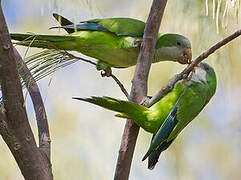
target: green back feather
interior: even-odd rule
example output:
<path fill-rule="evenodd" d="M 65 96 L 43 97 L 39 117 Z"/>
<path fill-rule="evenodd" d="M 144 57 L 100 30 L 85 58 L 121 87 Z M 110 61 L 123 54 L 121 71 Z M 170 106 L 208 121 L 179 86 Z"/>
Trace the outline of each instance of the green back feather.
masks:
<path fill-rule="evenodd" d="M 109 31 L 114 33 L 119 36 L 127 36 L 142 37 L 144 32 L 145 24 L 144 22 L 136 19 L 128 18 L 107 18 L 103 19 L 96 19 L 84 21 L 81 22 L 95 23 L 99 24 L 108 29 Z"/>

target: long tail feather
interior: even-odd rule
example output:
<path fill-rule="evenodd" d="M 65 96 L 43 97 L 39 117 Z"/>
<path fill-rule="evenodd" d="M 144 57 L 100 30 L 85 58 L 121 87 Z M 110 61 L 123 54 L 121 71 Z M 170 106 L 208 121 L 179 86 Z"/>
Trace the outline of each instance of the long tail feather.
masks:
<path fill-rule="evenodd" d="M 67 42 L 73 41 L 77 38 L 73 36 L 59 35 L 39 35 L 27 34 L 11 33 L 10 36 L 12 40 L 20 41 L 14 44 L 16 44 L 26 46 L 36 47 L 41 48 L 56 49 L 60 48 L 61 49 L 59 45 Z M 65 46 L 65 50 L 68 50 L 68 46 Z"/>
<path fill-rule="evenodd" d="M 137 121 L 142 119 L 142 120 L 146 118 L 146 115 L 149 110 L 150 109 L 146 108 L 143 106 L 130 102 L 116 99 L 109 97 L 103 96 L 105 97 L 99 97 L 83 98 L 79 98 L 75 97 L 72 99 L 75 99 L 95 104 L 104 108 L 121 113 L 121 114 L 118 115 L 118 117 L 128 117 L 134 119 L 132 120 L 137 120 Z M 137 123 L 138 125 L 138 122 Z"/>
<path fill-rule="evenodd" d="M 75 37 L 73 36 L 57 35 L 45 35 L 25 34 L 15 33 L 11 33 L 10 35 L 11 39 L 19 41 L 28 41 L 35 40 L 46 41 L 55 42 L 64 41 L 75 40 Z"/>

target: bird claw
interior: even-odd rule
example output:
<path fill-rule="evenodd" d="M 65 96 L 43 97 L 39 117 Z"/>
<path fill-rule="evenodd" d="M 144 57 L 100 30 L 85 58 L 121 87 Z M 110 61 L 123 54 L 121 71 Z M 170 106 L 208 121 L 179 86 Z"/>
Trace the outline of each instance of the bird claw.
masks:
<path fill-rule="evenodd" d="M 195 73 L 195 69 L 194 69 L 187 75 L 186 73 L 184 78 L 183 76 L 183 79 L 187 79 L 185 80 L 190 81 L 192 77 L 192 75 Z"/>
<path fill-rule="evenodd" d="M 143 98 L 140 104 L 140 105 L 145 106 L 147 106 L 149 104 L 150 100 L 152 97 L 150 96 L 147 96 L 143 97 Z"/>
<path fill-rule="evenodd" d="M 101 76 L 104 77 L 110 77 L 112 73 L 111 67 L 107 64 L 102 62 L 98 62 L 96 66 L 97 70 L 100 71 L 101 71 Z"/>
<path fill-rule="evenodd" d="M 104 77 L 110 77 L 112 73 L 110 68 L 110 70 L 106 69 L 108 70 L 101 70 L 101 76 Z"/>
<path fill-rule="evenodd" d="M 143 41 L 143 39 L 136 39 L 134 42 L 134 43 L 133 47 L 136 48 L 141 47 L 141 45 Z"/>

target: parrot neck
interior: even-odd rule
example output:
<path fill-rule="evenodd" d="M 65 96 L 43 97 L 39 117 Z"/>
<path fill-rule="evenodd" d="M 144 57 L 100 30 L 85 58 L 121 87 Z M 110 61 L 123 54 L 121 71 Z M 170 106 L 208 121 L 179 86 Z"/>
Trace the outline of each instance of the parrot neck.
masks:
<path fill-rule="evenodd" d="M 178 48 L 173 46 L 171 47 L 163 47 L 156 49 L 155 50 L 154 56 L 153 58 L 153 62 L 166 61 L 176 61 L 179 56 L 181 56 L 178 54 L 180 54 L 178 49 L 176 49 Z"/>

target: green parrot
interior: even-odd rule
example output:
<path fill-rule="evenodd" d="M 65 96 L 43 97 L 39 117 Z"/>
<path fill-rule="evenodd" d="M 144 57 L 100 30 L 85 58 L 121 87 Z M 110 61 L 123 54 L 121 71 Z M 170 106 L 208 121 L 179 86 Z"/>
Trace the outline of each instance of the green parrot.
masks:
<path fill-rule="evenodd" d="M 160 155 L 162 151 L 166 150 L 182 130 L 197 116 L 209 101 L 216 91 L 216 76 L 213 68 L 206 63 L 200 63 L 199 67 L 196 67 L 191 77 L 178 82 L 170 92 L 160 100 L 152 106 L 148 108 L 131 102 L 119 100 L 113 98 L 107 97 L 78 98 L 74 97 L 74 99 L 80 100 L 95 104 L 107 109 L 118 112 L 117 117 L 133 119 L 135 123 L 147 131 L 153 134 L 153 138 L 150 147 L 144 157 L 143 161 L 149 156 L 148 165 L 148 169 L 153 169 L 158 161 Z"/>
<path fill-rule="evenodd" d="M 63 28 L 70 34 L 64 35 L 40 35 L 11 33 L 10 35 L 13 40 L 20 41 L 15 44 L 27 46 L 42 48 L 63 50 L 70 51 L 76 51 L 88 56 L 98 59 L 97 68 L 99 70 L 105 70 L 107 74 L 111 72 L 111 67 L 118 68 L 126 68 L 136 64 L 139 52 L 145 25 L 142 21 L 130 18 L 114 18 L 94 19 L 80 22 L 80 24 L 75 24 L 67 19 L 57 14 L 53 14 L 56 20 L 58 20 L 61 26 L 53 27 L 49 29 L 58 28 Z M 186 64 L 191 62 L 192 54 L 190 41 L 183 35 L 166 33 L 168 34 L 159 34 L 155 48 L 154 56 L 152 62 L 167 61 L 176 61 L 182 64 Z"/>

